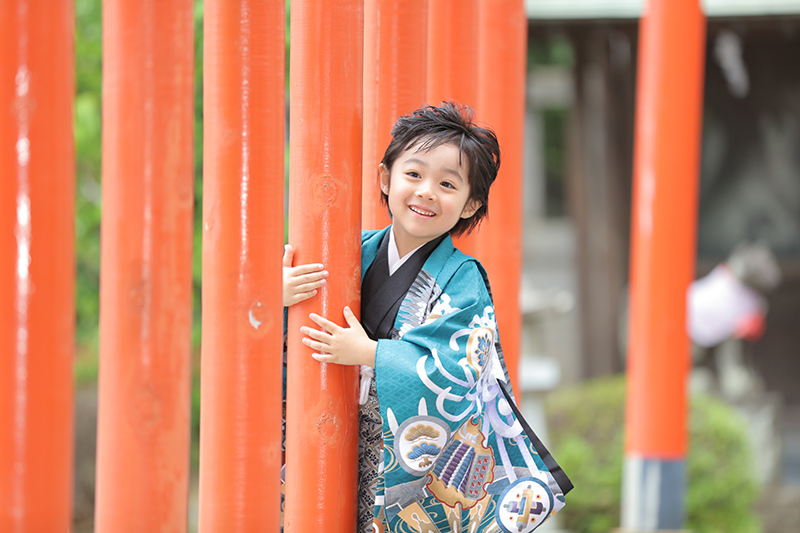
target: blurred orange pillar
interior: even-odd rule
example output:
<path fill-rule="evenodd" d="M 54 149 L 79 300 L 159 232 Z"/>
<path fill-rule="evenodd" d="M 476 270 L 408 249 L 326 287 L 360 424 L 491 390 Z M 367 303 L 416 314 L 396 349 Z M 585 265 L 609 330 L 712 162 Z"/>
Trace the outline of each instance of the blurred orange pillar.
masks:
<path fill-rule="evenodd" d="M 203 283 L 199 531 L 204 532 L 278 531 L 280 526 L 280 497 L 283 321 L 281 260 L 284 224 L 284 151 L 285 35 L 284 0 L 207 0 L 205 4 L 204 117 Z"/>
<path fill-rule="evenodd" d="M 685 457 L 687 445 L 687 401 L 686 384 L 690 359 L 686 323 L 686 291 L 694 276 L 697 215 L 697 201 L 705 45 L 705 19 L 697 0 L 650 0 L 640 25 L 634 159 L 628 372 L 628 385 L 622 527 L 628 531 L 679 530 L 683 525 L 685 485 Z"/>
<path fill-rule="evenodd" d="M 343 306 L 359 311 L 361 201 L 362 75 L 363 0 L 342 0 L 335 2 L 296 0 L 292 4 L 291 35 L 291 72 L 289 241 L 296 247 L 295 264 L 322 263 L 329 272 L 329 283 L 314 297 L 289 309 L 286 450 L 286 492 L 284 524 L 287 532 L 352 532 L 356 530 L 358 431 L 358 367 L 319 363 L 311 357 L 312 350 L 301 343 L 300 325 L 316 326 L 307 316 L 314 311 L 344 325 Z"/>
<path fill-rule="evenodd" d="M 378 173 L 378 166 L 391 139 L 391 131 L 397 119 L 402 115 L 407 114 L 422 106 L 426 101 L 427 19 L 428 0 L 365 0 L 364 89 L 363 185 L 362 204 L 362 228 L 367 229 L 380 229 L 389 224 L 390 220 L 385 206 L 381 203 Z"/>
<path fill-rule="evenodd" d="M 478 0 L 478 108 L 480 112 L 480 122 L 494 129 L 501 146 L 502 164 L 496 181 L 491 190 L 489 205 L 489 217 L 482 222 L 479 232 L 469 238 L 472 250 L 487 270 L 490 279 L 504 357 L 515 391 L 519 392 L 519 365 L 521 337 L 520 289 L 522 269 L 523 159 L 527 42 L 527 20 L 523 0 Z"/>
<path fill-rule="evenodd" d="M 0 531 L 16 532 L 69 531 L 72 517 L 73 429 L 74 282 L 74 215 L 75 169 L 72 111 L 74 88 L 74 2 L 63 0 L 44 3 L 26 0 L 0 2 L 0 209 L 0 408 Z"/>
<path fill-rule="evenodd" d="M 100 346 L 96 521 L 97 532 L 185 531 L 187 524 L 187 502 L 189 470 L 192 215 L 193 211 L 193 2 L 189 0 L 109 0 L 103 4 L 103 207 L 100 303 Z"/>

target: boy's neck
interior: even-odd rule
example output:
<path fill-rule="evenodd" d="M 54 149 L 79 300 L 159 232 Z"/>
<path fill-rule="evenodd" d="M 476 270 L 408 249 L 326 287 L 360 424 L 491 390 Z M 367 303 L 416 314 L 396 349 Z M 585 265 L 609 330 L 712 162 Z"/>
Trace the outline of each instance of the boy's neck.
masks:
<path fill-rule="evenodd" d="M 404 235 L 398 235 L 393 224 L 390 229 L 398 254 L 401 259 L 410 253 L 431 241 L 441 236 L 435 236 L 429 239 L 412 239 L 414 240 L 405 239 Z"/>

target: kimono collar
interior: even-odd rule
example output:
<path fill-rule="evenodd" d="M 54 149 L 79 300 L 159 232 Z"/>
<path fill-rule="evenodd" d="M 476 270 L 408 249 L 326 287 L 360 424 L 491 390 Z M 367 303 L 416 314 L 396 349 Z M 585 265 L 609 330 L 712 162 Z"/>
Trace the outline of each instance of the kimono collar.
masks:
<path fill-rule="evenodd" d="M 455 249 L 451 238 L 448 234 L 431 254 L 423 265 L 423 269 L 435 278 L 437 278 L 452 255 L 456 254 L 468 259 L 462 253 Z M 386 232 L 390 230 L 391 225 L 379 230 L 367 230 L 362 232 L 362 254 L 361 275 L 362 283 L 364 276 L 377 255 L 379 247 Z M 456 263 L 460 264 L 461 260 Z"/>
<path fill-rule="evenodd" d="M 408 261 L 398 268 L 393 275 L 389 275 L 389 252 L 391 231 L 387 236 L 385 232 L 375 257 L 370 266 L 365 269 L 361 290 L 361 315 L 362 325 L 370 338 L 374 340 L 381 338 L 390 338 L 390 334 L 396 320 L 397 312 L 412 285 L 419 275 L 427 259 L 445 238 L 441 236 L 421 246 L 416 254 L 408 254 Z"/>
<path fill-rule="evenodd" d="M 391 276 L 395 272 L 410 258 L 427 243 L 418 246 L 404 256 L 400 258 L 393 230 L 389 231 L 388 256 L 388 261 L 389 275 Z"/>

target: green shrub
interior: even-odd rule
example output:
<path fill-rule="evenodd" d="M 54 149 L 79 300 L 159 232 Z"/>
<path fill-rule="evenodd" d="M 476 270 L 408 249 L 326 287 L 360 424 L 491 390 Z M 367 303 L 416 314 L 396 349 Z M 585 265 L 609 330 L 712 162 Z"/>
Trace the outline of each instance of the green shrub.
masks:
<path fill-rule="evenodd" d="M 575 489 L 567 496 L 567 506 L 560 515 L 564 528 L 575 533 L 606 533 L 620 526 L 621 487 L 623 452 L 625 398 L 626 390 L 624 377 L 598 379 L 560 390 L 549 397 L 546 406 L 551 450 L 575 485 Z M 751 461 L 743 423 L 732 409 L 718 400 L 707 396 L 695 396 L 690 401 L 689 449 L 687 461 L 686 529 L 696 533 L 755 533 L 761 530 L 755 511 L 758 490 L 754 475 L 750 469 Z"/>

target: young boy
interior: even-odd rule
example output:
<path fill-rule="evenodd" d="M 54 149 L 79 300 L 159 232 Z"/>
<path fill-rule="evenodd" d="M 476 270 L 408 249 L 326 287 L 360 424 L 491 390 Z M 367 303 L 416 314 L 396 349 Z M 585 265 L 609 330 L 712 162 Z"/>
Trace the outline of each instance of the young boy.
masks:
<path fill-rule="evenodd" d="M 451 102 L 438 107 L 427 106 L 399 119 L 379 168 L 382 199 L 392 218 L 392 225 L 380 231 L 365 231 L 362 235 L 361 323 L 350 309 L 344 308 L 346 328 L 314 313 L 310 317 L 321 329 L 302 327 L 303 342 L 317 352 L 312 356 L 320 362 L 363 365 L 360 430 L 359 532 L 384 531 L 531 531 L 562 506 L 567 481 L 559 485 L 531 444 L 499 382 L 507 382 L 486 273 L 477 261 L 454 249 L 451 237 L 472 231 L 487 214 L 488 194 L 500 162 L 499 145 L 493 132 L 473 124 L 470 109 Z M 292 267 L 293 249 L 288 245 L 284 257 L 284 305 L 291 305 L 314 296 L 328 280 L 321 264 Z"/>

